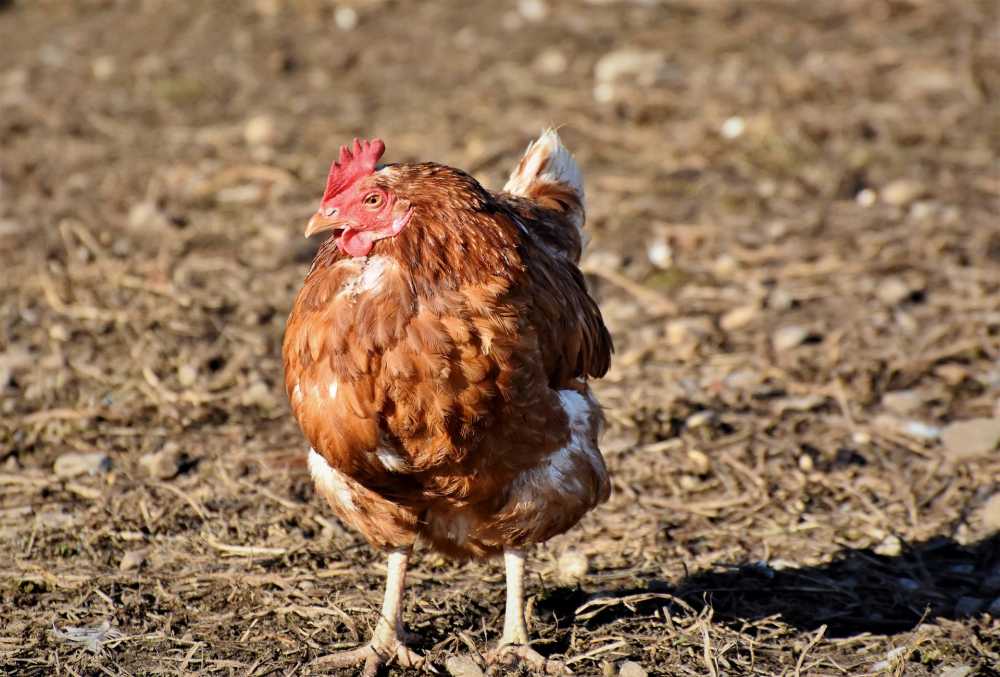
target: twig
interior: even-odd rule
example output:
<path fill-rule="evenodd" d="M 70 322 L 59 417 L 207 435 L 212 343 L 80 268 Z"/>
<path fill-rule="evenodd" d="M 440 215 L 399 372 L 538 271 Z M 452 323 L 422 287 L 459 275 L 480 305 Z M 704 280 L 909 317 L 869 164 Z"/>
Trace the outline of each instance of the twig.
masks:
<path fill-rule="evenodd" d="M 820 626 L 820 627 L 803 650 L 797 661 L 794 675 L 797 677 L 801 677 L 801 670 L 808 652 L 818 643 L 825 633 L 828 625 L 825 624 Z"/>

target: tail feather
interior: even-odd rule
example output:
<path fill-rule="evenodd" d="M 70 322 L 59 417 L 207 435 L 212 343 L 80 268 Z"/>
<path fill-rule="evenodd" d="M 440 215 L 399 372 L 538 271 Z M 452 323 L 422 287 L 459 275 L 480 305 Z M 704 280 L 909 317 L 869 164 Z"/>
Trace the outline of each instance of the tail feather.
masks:
<path fill-rule="evenodd" d="M 533 200 L 543 207 L 563 213 L 581 232 L 585 219 L 583 178 L 580 169 L 554 129 L 549 128 L 530 144 L 502 190 L 508 193 Z"/>

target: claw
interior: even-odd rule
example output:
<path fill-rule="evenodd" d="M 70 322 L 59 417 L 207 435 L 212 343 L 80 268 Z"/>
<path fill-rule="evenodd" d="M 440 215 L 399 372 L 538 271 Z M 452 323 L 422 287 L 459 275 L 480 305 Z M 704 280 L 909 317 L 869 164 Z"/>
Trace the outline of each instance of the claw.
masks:
<path fill-rule="evenodd" d="M 434 674 L 438 673 L 426 660 L 423 656 L 412 650 L 403 643 L 398 643 L 390 647 L 378 645 L 373 642 L 366 645 L 350 650 L 335 653 L 315 659 L 308 665 L 312 669 L 324 670 L 328 669 L 352 667 L 363 664 L 362 677 L 375 677 L 381 667 L 394 664 L 409 668 L 422 669 Z"/>
<path fill-rule="evenodd" d="M 541 674 L 559 676 L 573 676 L 572 671 L 561 661 L 546 658 L 526 644 L 507 644 L 489 652 L 486 657 L 488 663 L 510 668 L 514 668 L 520 665 L 529 668 L 533 674 Z"/>

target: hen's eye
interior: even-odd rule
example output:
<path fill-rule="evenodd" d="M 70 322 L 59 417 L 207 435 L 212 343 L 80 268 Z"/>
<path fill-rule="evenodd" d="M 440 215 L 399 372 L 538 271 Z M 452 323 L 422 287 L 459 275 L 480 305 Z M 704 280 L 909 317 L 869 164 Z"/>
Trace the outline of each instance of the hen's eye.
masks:
<path fill-rule="evenodd" d="M 382 203 L 382 198 L 381 194 L 377 193 L 370 193 L 363 198 L 363 204 L 367 207 L 371 208 L 375 208 L 379 207 Z"/>

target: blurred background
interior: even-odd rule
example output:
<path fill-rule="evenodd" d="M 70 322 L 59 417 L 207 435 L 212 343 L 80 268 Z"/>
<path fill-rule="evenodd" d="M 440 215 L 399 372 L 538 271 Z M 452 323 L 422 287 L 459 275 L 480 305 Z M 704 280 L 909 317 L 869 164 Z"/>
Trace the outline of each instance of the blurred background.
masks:
<path fill-rule="evenodd" d="M 614 478 L 614 498 L 572 532 L 539 548 L 531 564 L 532 630 L 543 653 L 565 653 L 581 675 L 996 675 L 1000 657 L 1000 130 L 1000 5 L 993 0 L 579 0 L 514 0 L 489 3 L 297 0 L 191 3 L 162 0 L 8 0 L 0 3 L 0 614 L 0 668 L 17 674 L 302 674 L 311 659 L 365 638 L 382 583 L 379 558 L 314 496 L 303 465 L 304 443 L 285 404 L 279 351 L 284 321 L 316 246 L 301 237 L 337 148 L 355 135 L 385 138 L 388 161 L 435 160 L 460 167 L 497 189 L 533 135 L 555 124 L 584 169 L 592 242 L 583 264 L 615 338 L 618 356 L 608 377 L 595 386 L 610 419 L 604 446 Z M 422 552 L 413 571 L 407 618 L 436 664 L 494 639 L 503 613 L 502 573 L 494 562 L 457 565 Z"/>

